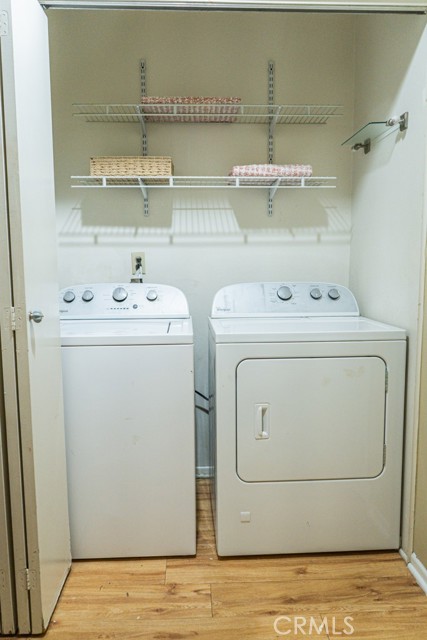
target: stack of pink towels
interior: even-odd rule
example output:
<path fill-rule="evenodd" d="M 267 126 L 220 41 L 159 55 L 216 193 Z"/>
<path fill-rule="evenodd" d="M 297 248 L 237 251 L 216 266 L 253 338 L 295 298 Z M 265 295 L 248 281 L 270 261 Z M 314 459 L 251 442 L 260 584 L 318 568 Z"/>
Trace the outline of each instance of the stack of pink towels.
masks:
<path fill-rule="evenodd" d="M 288 164 L 284 165 L 268 164 L 252 164 L 250 165 L 238 165 L 233 167 L 229 174 L 230 176 L 239 177 L 312 177 L 312 168 L 310 165 Z"/>
<path fill-rule="evenodd" d="M 233 122 L 237 119 L 233 115 L 239 113 L 239 106 L 241 102 L 241 98 L 237 97 L 189 96 L 167 96 L 163 97 L 151 96 L 143 96 L 141 99 L 143 113 L 150 115 L 150 122 L 213 122 L 220 123 Z"/>

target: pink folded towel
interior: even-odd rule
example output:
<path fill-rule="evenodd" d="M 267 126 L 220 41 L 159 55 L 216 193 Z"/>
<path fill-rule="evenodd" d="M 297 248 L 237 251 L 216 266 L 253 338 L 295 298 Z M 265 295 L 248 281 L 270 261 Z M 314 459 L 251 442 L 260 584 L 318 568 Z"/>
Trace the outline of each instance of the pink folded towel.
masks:
<path fill-rule="evenodd" d="M 309 165 L 299 165 L 289 164 L 285 165 L 267 164 L 253 164 L 249 165 L 238 165 L 233 167 L 229 174 L 230 176 L 241 177 L 312 177 L 312 167 Z"/>
<path fill-rule="evenodd" d="M 143 96 L 141 99 L 143 113 L 150 115 L 150 122 L 233 122 L 237 119 L 232 115 L 238 113 L 241 98 L 235 97 L 217 97 L 181 96 L 171 97 Z"/>

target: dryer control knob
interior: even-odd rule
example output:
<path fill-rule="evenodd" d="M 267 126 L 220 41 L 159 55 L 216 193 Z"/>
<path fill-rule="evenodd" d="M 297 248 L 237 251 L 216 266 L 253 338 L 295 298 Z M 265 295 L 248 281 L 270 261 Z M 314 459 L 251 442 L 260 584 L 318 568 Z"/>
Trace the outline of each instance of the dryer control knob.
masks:
<path fill-rule="evenodd" d="M 322 294 L 319 288 L 314 288 L 310 291 L 310 295 L 314 300 L 318 300 L 322 298 Z"/>
<path fill-rule="evenodd" d="M 337 300 L 340 298 L 340 294 L 337 288 L 331 288 L 328 292 L 328 296 L 333 300 Z"/>
<path fill-rule="evenodd" d="M 90 302 L 94 297 L 94 296 L 93 292 L 89 290 L 85 290 L 82 295 L 82 300 L 86 302 Z"/>
<path fill-rule="evenodd" d="M 63 298 L 64 302 L 69 303 L 73 302 L 75 298 L 75 295 L 73 291 L 72 290 L 68 290 L 64 293 Z"/>
<path fill-rule="evenodd" d="M 118 302 L 123 302 L 128 296 L 128 294 L 126 290 L 122 287 L 117 287 L 113 292 L 112 296 L 115 301 Z"/>
<path fill-rule="evenodd" d="M 151 289 L 147 292 L 146 299 L 151 302 L 156 300 L 158 296 L 157 292 L 156 291 Z"/>
<path fill-rule="evenodd" d="M 280 286 L 277 292 L 277 296 L 282 300 L 286 301 L 291 299 L 293 294 L 292 293 L 291 289 L 287 286 Z"/>

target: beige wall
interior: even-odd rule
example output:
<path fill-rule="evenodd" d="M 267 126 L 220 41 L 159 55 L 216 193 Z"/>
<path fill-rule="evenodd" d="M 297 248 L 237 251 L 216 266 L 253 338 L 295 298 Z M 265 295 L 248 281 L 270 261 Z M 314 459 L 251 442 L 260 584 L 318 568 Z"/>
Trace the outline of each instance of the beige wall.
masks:
<path fill-rule="evenodd" d="M 241 281 L 317 279 L 347 284 L 349 263 L 350 203 L 352 153 L 341 145 L 353 128 L 353 18 L 349 16 L 241 13 L 93 12 L 49 11 L 50 28 L 60 275 L 60 285 L 96 281 L 128 281 L 131 250 L 146 250 L 147 281 L 164 282 L 180 287 L 188 297 L 195 328 L 197 390 L 207 393 L 207 320 L 214 292 L 225 284 Z M 70 188 L 70 176 L 88 174 L 90 156 L 140 154 L 139 125 L 88 123 L 72 117 L 72 103 L 138 102 L 140 97 L 139 58 L 147 61 L 147 93 L 154 95 L 206 95 L 241 96 L 243 103 L 267 103 L 267 62 L 275 60 L 275 102 L 344 104 L 344 117 L 321 126 L 281 126 L 275 130 L 275 162 L 309 162 L 317 175 L 338 176 L 336 190 L 290 191 L 277 193 L 272 219 L 267 216 L 267 195 L 259 192 L 187 191 L 157 192 L 150 195 L 150 216 L 144 220 L 142 196 L 136 191 L 89 192 Z M 150 125 L 149 130 L 149 155 L 172 155 L 177 175 L 226 175 L 233 164 L 267 162 L 267 128 L 259 125 Z M 198 464 L 207 465 L 207 422 L 203 413 L 198 416 Z"/>
<path fill-rule="evenodd" d="M 370 16 L 357 18 L 356 26 L 355 125 L 359 126 L 370 120 L 383 119 L 409 110 L 409 129 L 405 132 L 391 134 L 375 145 L 367 157 L 360 152 L 354 155 L 352 214 L 353 225 L 350 264 L 350 285 L 359 301 L 362 314 L 404 327 L 408 334 L 408 346 L 403 525 L 403 547 L 407 554 L 411 552 L 413 464 L 418 402 L 419 301 L 421 296 L 420 286 L 424 243 L 426 132 L 427 35 L 425 17 Z"/>
<path fill-rule="evenodd" d="M 427 567 L 427 324 L 424 318 L 421 370 L 421 382 L 419 431 L 418 450 L 417 475 L 415 512 L 414 541 L 414 551 L 418 559 Z M 425 294 L 425 299 L 427 299 L 427 282 L 426 280 Z"/>
<path fill-rule="evenodd" d="M 426 43 L 422 35 L 426 18 L 402 16 L 358 16 L 236 13 L 99 12 L 48 12 L 50 25 L 59 253 L 61 285 L 95 281 L 128 281 L 131 250 L 145 250 L 147 263 L 147 281 L 168 283 L 180 287 L 188 297 L 195 327 L 196 359 L 196 388 L 207 393 L 206 321 L 215 290 L 231 282 L 258 280 L 328 280 L 351 285 L 359 300 L 362 313 L 407 328 L 409 336 L 405 514 L 409 513 L 411 478 L 411 458 L 416 408 L 417 342 L 420 259 L 422 238 L 425 129 Z M 345 117 L 321 127 L 277 127 L 275 139 L 275 162 L 310 162 L 318 175 L 337 175 L 336 190 L 280 192 L 275 198 L 273 218 L 267 218 L 267 195 L 256 192 L 235 193 L 211 191 L 156 192 L 150 196 L 150 217 L 144 218 L 141 194 L 131 191 L 89 192 L 70 188 L 70 176 L 87 174 L 91 155 L 131 155 L 141 153 L 138 125 L 87 123 L 72 116 L 72 102 L 139 102 L 139 58 L 147 60 L 147 93 L 154 95 L 238 95 L 246 103 L 266 103 L 267 91 L 267 61 L 273 59 L 276 65 L 275 101 L 286 103 L 334 103 L 345 105 Z M 153 125 L 149 127 L 149 154 L 172 155 L 176 174 L 226 174 L 232 164 L 267 161 L 266 127 L 215 125 Z M 370 119 L 381 119 L 410 110 L 410 128 L 404 136 L 389 136 L 367 156 L 341 147 L 341 142 Z M 198 414 L 198 467 L 207 466 L 207 420 Z M 410 545 L 410 522 L 406 515 L 404 534 L 406 550 Z M 353 216 L 350 259 L 350 212 Z"/>

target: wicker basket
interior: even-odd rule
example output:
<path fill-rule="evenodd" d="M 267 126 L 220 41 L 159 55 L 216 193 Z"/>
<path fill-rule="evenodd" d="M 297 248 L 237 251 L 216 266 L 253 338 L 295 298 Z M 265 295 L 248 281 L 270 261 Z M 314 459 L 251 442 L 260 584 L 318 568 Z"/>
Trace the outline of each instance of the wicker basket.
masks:
<path fill-rule="evenodd" d="M 205 122 L 220 123 L 235 122 L 237 117 L 233 114 L 239 113 L 239 106 L 242 98 L 234 97 L 166 96 L 167 97 L 149 96 L 143 96 L 141 99 L 143 114 L 148 116 L 150 122 Z"/>
<path fill-rule="evenodd" d="M 90 176 L 150 176 L 154 178 L 160 176 L 169 176 L 173 175 L 173 166 L 171 157 L 155 156 L 115 156 L 111 157 L 92 157 L 90 160 Z M 149 177 L 143 181 L 150 185 Z M 157 179 L 150 182 L 158 183 L 163 182 Z"/>

